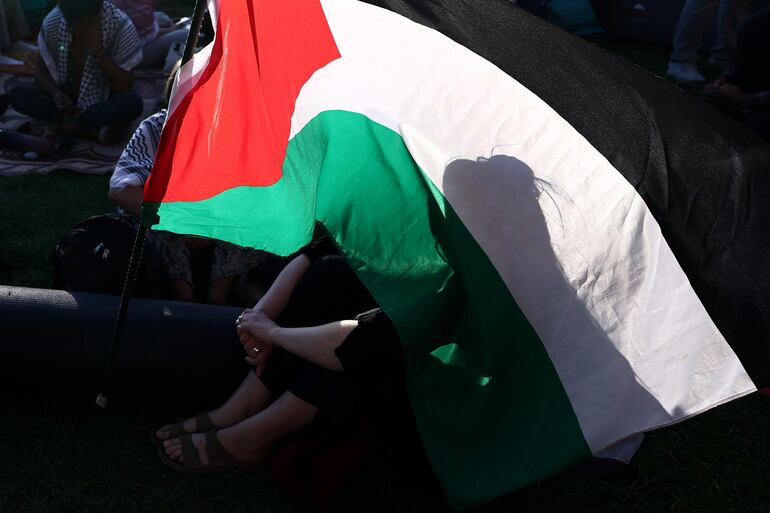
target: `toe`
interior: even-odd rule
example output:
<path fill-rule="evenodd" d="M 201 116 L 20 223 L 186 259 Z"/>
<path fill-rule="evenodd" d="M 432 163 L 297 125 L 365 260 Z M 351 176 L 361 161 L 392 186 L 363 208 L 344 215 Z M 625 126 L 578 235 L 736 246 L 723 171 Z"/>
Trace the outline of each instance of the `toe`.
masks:
<path fill-rule="evenodd" d="M 170 448 L 166 449 L 166 453 L 168 457 L 174 460 L 178 460 L 181 461 L 182 453 L 182 451 L 180 447 L 173 447 L 175 448 Z"/>
<path fill-rule="evenodd" d="M 171 426 L 167 425 L 162 427 L 155 431 L 155 435 L 158 439 L 162 440 L 166 440 L 168 437 L 168 432 Z"/>
<path fill-rule="evenodd" d="M 162 445 L 166 448 L 179 447 L 181 447 L 181 439 L 177 438 L 173 438 L 173 439 L 164 440 Z"/>

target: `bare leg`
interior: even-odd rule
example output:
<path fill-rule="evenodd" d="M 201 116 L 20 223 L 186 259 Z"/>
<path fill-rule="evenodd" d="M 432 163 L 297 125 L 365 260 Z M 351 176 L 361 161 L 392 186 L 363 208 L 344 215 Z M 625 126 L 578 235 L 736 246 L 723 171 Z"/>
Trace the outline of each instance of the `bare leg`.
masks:
<path fill-rule="evenodd" d="M 238 276 L 228 276 L 221 278 L 215 279 L 210 282 L 207 293 L 207 298 L 206 302 L 209 304 L 225 304 L 230 290 L 235 281 Z"/>
<path fill-rule="evenodd" d="M 266 460 L 274 443 L 282 437 L 310 423 L 317 413 L 318 408 L 306 402 L 290 392 L 285 392 L 265 410 L 233 426 L 219 430 L 217 434 L 220 444 L 239 462 L 254 462 Z M 181 442 L 179 438 L 163 441 L 165 454 L 173 459 L 180 460 L 182 453 Z M 205 449 L 205 434 L 197 433 L 192 436 L 201 461 L 204 465 L 209 463 L 208 455 Z"/>
<path fill-rule="evenodd" d="M 249 371 L 246 377 L 242 383 L 230 398 L 220 407 L 210 412 L 210 416 L 215 426 L 222 427 L 231 426 L 241 421 L 258 413 L 268 406 L 273 399 L 272 395 L 265 385 L 258 379 L 253 371 Z"/>
<path fill-rule="evenodd" d="M 259 412 L 269 405 L 272 399 L 272 395 L 262 382 L 256 377 L 254 372 L 250 370 L 244 380 L 229 399 L 222 406 L 208 413 L 214 426 L 219 428 L 231 426 Z M 183 427 L 189 434 L 198 431 L 194 417 L 183 421 Z M 156 436 L 160 439 L 167 439 L 166 431 L 170 428 L 169 424 L 156 431 Z"/>
<path fill-rule="evenodd" d="M 194 301 L 194 292 L 191 284 L 184 280 L 180 279 L 174 279 L 172 282 L 173 293 L 174 295 L 174 299 L 181 301 L 187 301 L 189 302 Z"/>

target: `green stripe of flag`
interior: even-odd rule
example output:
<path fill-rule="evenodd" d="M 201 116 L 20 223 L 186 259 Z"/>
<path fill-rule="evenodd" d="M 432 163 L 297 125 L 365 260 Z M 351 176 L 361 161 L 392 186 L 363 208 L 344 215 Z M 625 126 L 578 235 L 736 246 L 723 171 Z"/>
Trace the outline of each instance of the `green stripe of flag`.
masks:
<path fill-rule="evenodd" d="M 399 134 L 357 113 L 327 110 L 313 119 L 289 143 L 282 180 L 268 188 L 239 187 L 202 202 L 146 205 L 146 217 L 159 207 L 161 223 L 157 228 L 215 237 L 284 254 L 291 253 L 309 240 L 312 229 L 304 220 L 316 218 L 324 224 L 371 293 L 392 319 L 402 339 L 406 355 L 410 397 L 423 441 L 435 470 L 455 506 L 470 505 L 517 488 L 566 467 L 590 455 L 572 407 L 546 351 L 489 260 L 443 196 L 415 164 Z M 244 229 L 243 218 L 254 221 Z"/>

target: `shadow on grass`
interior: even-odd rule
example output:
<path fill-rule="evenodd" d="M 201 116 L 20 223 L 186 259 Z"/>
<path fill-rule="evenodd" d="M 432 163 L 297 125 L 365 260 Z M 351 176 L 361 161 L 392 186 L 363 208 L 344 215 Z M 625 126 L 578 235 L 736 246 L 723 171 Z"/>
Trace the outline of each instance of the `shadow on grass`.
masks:
<path fill-rule="evenodd" d="M 168 420 L 168 411 L 158 408 L 147 410 L 116 401 L 107 410 L 99 410 L 88 397 L 67 400 L 19 393 L 6 387 L 0 402 L 0 511 L 7 513 L 98 511 L 187 512 L 257 512 L 280 513 L 313 511 L 275 490 L 269 476 L 246 474 L 227 476 L 183 477 L 168 470 L 158 462 L 148 439 L 150 430 Z M 555 512 L 564 511 L 697 511 L 702 512 L 763 511 L 770 502 L 770 488 L 764 455 L 770 451 L 770 400 L 756 394 L 727 405 L 677 426 L 652 433 L 630 469 L 624 473 L 600 478 L 575 470 L 544 480 L 476 509 L 484 513 L 519 511 Z M 383 445 L 337 499 L 332 511 L 349 512 L 423 512 L 448 510 L 437 488 L 413 460 L 400 452 L 397 446 Z"/>

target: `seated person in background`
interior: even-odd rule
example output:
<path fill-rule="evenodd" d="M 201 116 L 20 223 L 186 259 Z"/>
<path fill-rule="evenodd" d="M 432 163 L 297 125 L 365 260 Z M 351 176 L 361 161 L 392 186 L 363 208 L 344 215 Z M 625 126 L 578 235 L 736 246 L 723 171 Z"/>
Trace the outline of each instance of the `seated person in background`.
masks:
<path fill-rule="evenodd" d="M 748 0 L 686 0 L 679 18 L 672 43 L 673 51 L 669 58 L 668 75 L 680 83 L 704 83 L 705 79 L 698 69 L 696 63 L 703 40 L 704 34 L 709 25 L 714 11 L 719 8 L 718 23 L 717 44 L 711 51 L 709 62 L 711 66 L 718 66 L 722 68 L 727 64 L 731 55 L 735 50 L 736 32 L 741 21 L 747 15 L 749 4 Z"/>
<path fill-rule="evenodd" d="M 35 70 L 35 87 L 18 86 L 10 91 L 10 103 L 14 109 L 35 119 L 54 123 L 53 130 L 66 135 L 92 137 L 105 144 L 113 143 L 132 120 L 140 115 L 143 109 L 142 99 L 133 89 L 132 69 L 140 62 L 142 55 L 139 35 L 127 15 L 111 4 L 100 0 L 60 0 L 59 5 L 52 10 L 44 20 L 38 39 L 40 53 Z"/>
<path fill-rule="evenodd" d="M 2 54 L 2 50 L 6 50 L 16 43 L 26 38 L 31 34 L 19 0 L 0 0 L 0 65 L 20 65 L 24 62 L 10 58 Z"/>
<path fill-rule="evenodd" d="M 746 124 L 765 138 L 770 140 L 770 9 L 750 17 L 741 25 L 737 38 L 737 51 L 735 61 L 718 80 L 706 86 L 704 93 L 707 101 Z"/>
<path fill-rule="evenodd" d="M 183 236 L 157 231 L 150 231 L 147 238 L 149 243 L 154 245 L 169 267 L 175 299 L 183 301 L 195 301 L 191 261 L 194 252 L 213 248 L 210 280 L 205 299 L 208 304 L 225 304 L 232 289 L 240 284 L 248 271 L 266 259 L 267 253 L 219 241 Z M 109 198 L 128 213 L 138 216 L 141 208 L 144 186 L 151 173 L 162 129 L 166 119 L 166 109 L 143 120 L 120 157 L 110 181 Z M 170 95 L 172 80 L 168 81 L 166 101 Z"/>
<path fill-rule="evenodd" d="M 143 58 L 139 64 L 140 68 L 160 68 L 164 66 L 169 49 L 175 43 L 185 43 L 189 30 L 171 21 L 164 13 L 156 12 L 156 0 L 111 0 L 111 2 L 126 13 L 133 22 L 141 38 L 143 47 Z"/>

